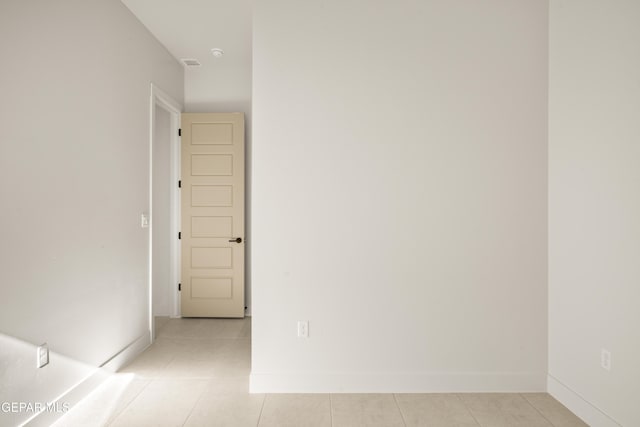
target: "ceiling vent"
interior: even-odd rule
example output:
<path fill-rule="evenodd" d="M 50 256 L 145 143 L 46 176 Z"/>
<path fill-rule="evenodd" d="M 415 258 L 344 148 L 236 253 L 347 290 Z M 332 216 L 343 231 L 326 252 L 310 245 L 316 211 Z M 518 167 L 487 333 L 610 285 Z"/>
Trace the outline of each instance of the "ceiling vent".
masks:
<path fill-rule="evenodd" d="M 181 62 L 187 67 L 193 68 L 194 67 L 200 67 L 201 65 L 201 63 L 196 59 L 187 59 L 183 58 L 182 60 L 181 58 Z"/>

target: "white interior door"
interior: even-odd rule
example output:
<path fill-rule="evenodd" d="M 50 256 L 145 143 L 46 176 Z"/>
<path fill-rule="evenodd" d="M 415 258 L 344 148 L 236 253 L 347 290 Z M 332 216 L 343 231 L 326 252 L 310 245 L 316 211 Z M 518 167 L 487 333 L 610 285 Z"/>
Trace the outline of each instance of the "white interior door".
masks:
<path fill-rule="evenodd" d="M 182 185 L 182 215 L 181 240 L 182 244 L 181 315 L 185 317 L 244 317 L 244 117 L 242 113 L 190 113 L 182 115 L 181 161 Z"/>

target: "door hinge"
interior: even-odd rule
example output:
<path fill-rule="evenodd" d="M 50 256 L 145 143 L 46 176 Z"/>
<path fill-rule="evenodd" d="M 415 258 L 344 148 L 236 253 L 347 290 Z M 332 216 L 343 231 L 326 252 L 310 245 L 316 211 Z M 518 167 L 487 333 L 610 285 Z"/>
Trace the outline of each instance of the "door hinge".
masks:
<path fill-rule="evenodd" d="M 178 235 L 178 239 L 181 239 L 181 232 L 179 232 Z"/>
<path fill-rule="evenodd" d="M 178 286 L 178 290 L 181 291 L 181 283 L 179 283 Z"/>
<path fill-rule="evenodd" d="M 179 180 L 178 183 L 178 187 L 181 188 L 181 180 Z"/>
<path fill-rule="evenodd" d="M 181 127 L 178 131 L 178 135 L 181 136 Z"/>

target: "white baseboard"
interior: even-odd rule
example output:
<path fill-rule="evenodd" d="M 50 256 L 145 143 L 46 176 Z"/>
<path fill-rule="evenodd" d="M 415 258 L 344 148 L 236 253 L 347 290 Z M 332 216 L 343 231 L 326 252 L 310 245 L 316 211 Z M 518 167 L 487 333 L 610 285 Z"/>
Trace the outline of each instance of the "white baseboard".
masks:
<path fill-rule="evenodd" d="M 53 403 L 53 407 L 59 406 L 68 405 L 71 409 L 109 378 L 111 374 L 132 361 L 150 345 L 150 331 L 148 331 L 111 357 L 98 368 L 93 373 L 57 398 Z M 32 427 L 45 427 L 50 426 L 63 416 L 64 412 L 50 411 L 43 411 L 27 421 L 23 426 Z"/>
<path fill-rule="evenodd" d="M 289 373 L 282 374 L 262 373 L 250 373 L 250 393 L 438 393 L 461 392 L 542 392 L 546 391 L 546 374 L 542 373 L 510 373 L 409 373 L 311 374 L 301 373 L 297 374 Z"/>
<path fill-rule="evenodd" d="M 622 426 L 601 410 L 589 402 L 574 391 L 549 374 L 547 381 L 548 385 L 547 392 L 591 427 L 619 427 Z"/>
<path fill-rule="evenodd" d="M 101 365 L 101 368 L 105 369 L 111 372 L 115 372 L 132 361 L 148 347 L 151 343 L 151 331 L 146 332 L 113 356 Z"/>
<path fill-rule="evenodd" d="M 109 377 L 109 373 L 96 367 L 96 371 L 66 392 L 60 396 L 52 403 L 52 407 L 62 407 L 67 404 L 70 410 L 94 390 L 98 387 Z M 54 423 L 66 413 L 59 411 L 44 411 L 39 413 L 22 425 L 29 427 L 48 427 Z"/>

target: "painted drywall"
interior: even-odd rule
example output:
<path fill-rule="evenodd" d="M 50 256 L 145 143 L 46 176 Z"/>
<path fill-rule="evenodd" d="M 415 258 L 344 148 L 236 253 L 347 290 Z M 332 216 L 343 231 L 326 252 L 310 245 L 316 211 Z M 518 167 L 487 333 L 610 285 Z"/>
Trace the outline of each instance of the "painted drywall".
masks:
<path fill-rule="evenodd" d="M 153 309 L 154 316 L 170 316 L 170 269 L 171 257 L 170 238 L 176 236 L 171 236 L 170 215 L 172 211 L 170 202 L 171 186 L 170 178 L 171 162 L 170 113 L 156 105 L 155 114 L 153 149 L 153 161 L 152 172 L 153 176 L 152 195 L 152 253 L 153 261 L 152 265 Z"/>
<path fill-rule="evenodd" d="M 640 3 L 631 1 L 552 0 L 550 12 L 549 203 L 549 372 L 554 394 L 591 425 L 640 426 L 640 363 L 640 286 L 640 194 L 638 187 L 640 176 L 640 52 L 637 45 L 640 38 Z M 611 351 L 611 371 L 601 369 L 601 349 Z"/>
<path fill-rule="evenodd" d="M 36 415 L 36 405 L 44 406 L 58 395 L 50 396 L 51 387 L 54 383 L 59 395 L 74 387 L 77 383 L 93 374 L 97 369 L 70 359 L 53 352 L 49 353 L 52 369 L 48 367 L 39 370 L 33 368 L 36 363 L 36 346 L 0 333 L 0 403 L 0 426 L 7 427 L 17 426 L 30 417 Z M 51 406 L 53 412 L 61 415 L 70 409 L 70 403 L 65 400 Z M 20 408 L 20 404 L 32 406 Z"/>
<path fill-rule="evenodd" d="M 385 391 L 546 390 L 547 365 L 547 3 L 539 0 L 474 2 L 441 0 L 382 2 L 360 0 L 309 2 L 270 0 L 254 4 L 252 215 L 253 322 L 251 391 Z M 296 338 L 297 320 L 310 321 L 310 338 Z"/>
<path fill-rule="evenodd" d="M 183 100 L 183 68 L 118 0 L 76 0 L 44 1 L 3 0 L 0 4 L 0 93 L 3 101 L 0 105 L 0 198 L 2 205 L 0 212 L 0 332 L 31 344 L 48 343 L 53 353 L 94 366 L 102 364 L 132 342 L 149 334 L 149 262 L 148 230 L 140 227 L 140 214 L 149 210 L 149 156 L 150 82 L 154 82 L 176 99 Z M 0 382 L 25 391 L 45 400 L 56 398 L 67 383 L 82 377 L 83 371 L 64 371 L 64 383 L 52 381 L 35 382 L 33 378 L 61 378 L 49 371 L 63 369 L 55 359 L 43 370 L 35 372 L 35 354 L 24 360 L 3 360 Z M 13 400 L 12 393 L 0 396 L 1 401 Z"/>

